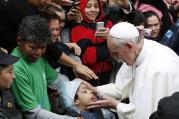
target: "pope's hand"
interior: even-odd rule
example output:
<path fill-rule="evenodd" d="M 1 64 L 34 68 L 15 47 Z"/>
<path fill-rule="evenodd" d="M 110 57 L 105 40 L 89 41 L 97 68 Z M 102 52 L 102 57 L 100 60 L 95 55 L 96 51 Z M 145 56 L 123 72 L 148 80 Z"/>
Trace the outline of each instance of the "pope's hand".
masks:
<path fill-rule="evenodd" d="M 107 108 L 116 109 L 117 105 L 118 105 L 119 101 L 118 101 L 114 98 L 102 95 L 103 96 L 100 96 L 101 99 L 94 102 L 92 102 L 88 105 L 87 109 L 98 108 Z"/>

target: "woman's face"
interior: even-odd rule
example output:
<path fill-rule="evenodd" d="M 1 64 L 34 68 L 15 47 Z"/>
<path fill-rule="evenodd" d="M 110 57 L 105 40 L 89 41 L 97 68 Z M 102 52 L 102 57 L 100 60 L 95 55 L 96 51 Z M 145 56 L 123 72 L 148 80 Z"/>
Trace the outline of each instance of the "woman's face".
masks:
<path fill-rule="evenodd" d="M 151 16 L 147 18 L 146 22 L 146 26 L 145 27 L 149 29 L 151 29 L 151 36 L 149 37 L 153 38 L 157 38 L 159 36 L 161 28 L 161 23 L 157 16 Z"/>
<path fill-rule="evenodd" d="M 99 5 L 97 0 L 89 0 L 85 8 L 85 17 L 90 20 L 94 22 L 95 22 L 96 19 L 99 13 Z"/>

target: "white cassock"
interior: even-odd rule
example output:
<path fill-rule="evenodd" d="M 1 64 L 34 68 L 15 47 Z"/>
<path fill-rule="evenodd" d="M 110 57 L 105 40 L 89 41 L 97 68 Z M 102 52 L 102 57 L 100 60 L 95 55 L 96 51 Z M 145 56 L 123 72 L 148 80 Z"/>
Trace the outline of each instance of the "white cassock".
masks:
<path fill-rule="evenodd" d="M 117 98 L 118 99 L 123 99 L 127 97 L 129 97 L 130 103 L 135 105 L 135 110 L 132 118 L 137 119 L 148 119 L 152 112 L 153 112 L 157 109 L 158 101 L 162 98 L 170 95 L 177 91 L 179 91 L 179 59 L 178 55 L 173 52 L 172 50 L 167 47 L 160 44 L 154 41 L 144 39 L 144 45 L 138 57 L 137 58 L 132 70 L 132 66 L 128 66 L 124 63 L 118 72 L 115 84 L 109 84 L 101 86 L 98 87 L 100 93 Z M 120 108 L 120 104 L 118 104 L 117 109 Z"/>

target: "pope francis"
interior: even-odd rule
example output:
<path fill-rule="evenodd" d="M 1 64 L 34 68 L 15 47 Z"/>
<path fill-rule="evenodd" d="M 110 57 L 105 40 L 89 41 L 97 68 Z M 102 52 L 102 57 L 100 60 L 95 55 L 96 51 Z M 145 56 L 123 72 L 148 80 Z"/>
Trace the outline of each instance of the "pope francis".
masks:
<path fill-rule="evenodd" d="M 136 27 L 131 24 L 126 22 L 122 22 L 117 24 L 113 26 L 109 32 L 109 37 L 107 41 L 107 44 L 113 58 L 117 61 L 122 61 L 123 63 L 122 67 L 120 68 L 116 77 L 116 81 L 117 82 L 97 87 L 98 93 L 102 96 L 102 100 L 99 100 L 90 104 L 88 108 L 101 107 L 106 107 L 114 108 L 117 112 L 119 117 L 123 119 L 148 119 L 152 112 L 154 112 L 157 108 L 158 101 L 162 98 L 170 95 L 175 92 L 179 91 L 179 57 L 169 48 L 160 44 L 155 41 L 145 39 L 141 36 L 140 36 L 138 31 Z M 130 104 L 125 104 L 118 101 L 128 97 L 130 101 Z"/>

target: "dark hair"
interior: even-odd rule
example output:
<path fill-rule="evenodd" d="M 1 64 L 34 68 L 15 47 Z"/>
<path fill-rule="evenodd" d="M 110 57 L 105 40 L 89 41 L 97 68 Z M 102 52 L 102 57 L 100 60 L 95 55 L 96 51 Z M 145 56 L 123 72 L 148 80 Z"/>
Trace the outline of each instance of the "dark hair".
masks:
<path fill-rule="evenodd" d="M 133 25 L 137 26 L 141 25 L 145 23 L 145 17 L 143 13 L 137 10 L 133 11 L 127 15 L 126 16 L 126 20 L 130 23 L 135 24 Z"/>
<path fill-rule="evenodd" d="M 47 22 L 51 22 L 49 21 L 56 19 L 54 20 L 59 20 L 59 16 L 57 16 L 57 14 L 53 11 L 49 10 L 42 15 L 47 21 Z"/>
<path fill-rule="evenodd" d="M 157 17 L 159 21 L 161 21 L 159 17 L 155 12 L 151 11 L 146 11 L 148 12 L 143 12 L 143 13 L 145 17 L 145 24 L 147 20 L 147 19 L 152 16 L 156 16 Z"/>
<path fill-rule="evenodd" d="M 18 38 L 19 36 L 21 41 L 26 41 L 24 42 L 28 41 L 38 43 L 49 43 L 51 40 L 51 33 L 49 29 L 47 21 L 43 18 L 38 15 L 33 15 L 35 16 L 28 16 L 23 19 L 21 24 L 19 25 L 18 32 Z"/>

